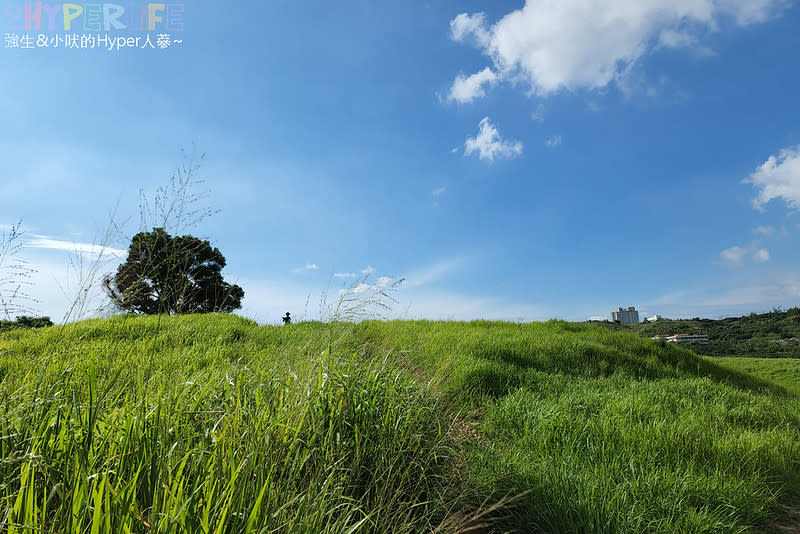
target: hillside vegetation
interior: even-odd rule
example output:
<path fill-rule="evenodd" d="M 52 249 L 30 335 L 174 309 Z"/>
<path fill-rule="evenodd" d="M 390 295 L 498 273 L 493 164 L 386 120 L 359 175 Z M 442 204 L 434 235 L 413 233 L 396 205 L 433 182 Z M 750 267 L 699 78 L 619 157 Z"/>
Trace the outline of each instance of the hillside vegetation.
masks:
<path fill-rule="evenodd" d="M 335 325 L 306 322 L 282 328 L 261 326 L 236 316 L 209 315 L 177 317 L 121 317 L 37 330 L 15 330 L 0 335 L 0 532 L 341 532 L 741 532 L 767 529 L 788 519 L 787 509 L 800 502 L 800 398 L 778 385 L 716 364 L 679 347 L 665 346 L 632 334 L 555 321 L 522 325 L 508 323 L 374 322 Z"/>
<path fill-rule="evenodd" d="M 607 322 L 594 323 L 616 331 L 630 331 L 645 337 L 651 337 L 661 334 L 705 334 L 709 336 L 709 344 L 694 344 L 690 347 L 699 354 L 721 356 L 800 357 L 800 306 L 786 310 L 776 310 L 762 314 L 751 314 L 747 316 L 726 318 L 718 320 L 708 319 L 662 319 L 654 322 L 635 325 L 619 325 Z"/>
<path fill-rule="evenodd" d="M 730 357 L 722 359 L 717 359 L 716 363 L 726 368 L 745 373 L 761 378 L 784 388 L 800 398 L 800 359 L 790 358 L 765 358 L 743 357 Z"/>

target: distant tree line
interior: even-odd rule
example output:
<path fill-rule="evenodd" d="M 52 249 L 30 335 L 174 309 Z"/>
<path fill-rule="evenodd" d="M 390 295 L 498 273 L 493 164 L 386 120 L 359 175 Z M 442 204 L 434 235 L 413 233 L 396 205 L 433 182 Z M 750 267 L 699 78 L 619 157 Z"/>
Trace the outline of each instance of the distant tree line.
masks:
<path fill-rule="evenodd" d="M 53 323 L 50 318 L 45 316 L 43 317 L 19 316 L 14 321 L 8 320 L 0 320 L 0 332 L 3 332 L 15 329 L 26 328 L 40 328 L 53 326 Z"/>
<path fill-rule="evenodd" d="M 696 318 L 692 319 L 666 319 L 635 325 L 620 325 L 606 322 L 597 324 L 615 330 L 631 331 L 645 337 L 653 337 L 657 335 L 686 334 L 704 334 L 709 336 L 709 344 L 688 345 L 691 349 L 700 354 L 718 356 L 733 355 L 773 357 L 800 357 L 800 306 L 786 309 L 776 308 L 769 312 L 761 314 L 752 313 L 746 316 L 726 318 L 717 320 Z"/>

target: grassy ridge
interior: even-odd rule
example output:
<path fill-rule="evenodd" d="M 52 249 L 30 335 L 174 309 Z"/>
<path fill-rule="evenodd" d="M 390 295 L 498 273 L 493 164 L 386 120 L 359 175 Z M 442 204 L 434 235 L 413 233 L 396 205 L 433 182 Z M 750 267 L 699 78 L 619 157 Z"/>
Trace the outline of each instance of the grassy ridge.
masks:
<path fill-rule="evenodd" d="M 715 360 L 716 363 L 725 368 L 740 372 L 744 372 L 775 384 L 785 389 L 800 399 L 800 359 L 780 358 L 782 359 L 744 357 L 729 357 L 722 359 Z"/>
<path fill-rule="evenodd" d="M 542 531 L 649 532 L 730 532 L 767 524 L 780 508 L 779 501 L 796 502 L 800 493 L 800 405 L 781 388 L 748 375 L 724 369 L 681 348 L 585 325 L 553 321 L 543 324 L 518 325 L 499 323 L 411 323 L 362 325 L 360 336 L 380 345 L 414 348 L 407 358 L 441 378 L 441 387 L 464 413 L 470 413 L 482 440 L 469 452 L 470 479 L 495 498 L 508 492 L 531 490 L 503 520 L 503 526 L 522 533 L 534 528 Z"/>
<path fill-rule="evenodd" d="M 275 329 L 226 315 L 172 318 L 123 318 L 0 335 L 0 457 L 0 521 L 35 525 L 52 532 L 390 532 L 458 531 L 488 519 L 496 531 L 631 532 L 733 532 L 768 526 L 781 515 L 782 505 L 800 501 L 800 400 L 768 381 L 721 367 L 684 349 L 587 325 L 555 322 L 521 325 L 505 323 L 372 322 L 334 327 L 311 322 Z M 469 523 L 482 504 L 499 501 L 506 495 L 518 496 L 511 504 Z"/>

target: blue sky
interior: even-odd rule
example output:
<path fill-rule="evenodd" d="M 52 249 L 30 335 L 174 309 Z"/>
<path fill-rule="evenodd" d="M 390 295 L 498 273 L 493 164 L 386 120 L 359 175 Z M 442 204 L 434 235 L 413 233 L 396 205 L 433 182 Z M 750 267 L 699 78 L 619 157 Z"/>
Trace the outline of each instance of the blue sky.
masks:
<path fill-rule="evenodd" d="M 164 184 L 193 142 L 207 157 L 201 169 L 208 204 L 222 211 L 191 232 L 211 239 L 229 259 L 225 275 L 245 288 L 244 315 L 275 323 L 285 311 L 315 319 L 321 292 L 353 281 L 342 274 L 405 277 L 395 317 L 583 320 L 634 304 L 646 314 L 716 317 L 800 305 L 800 122 L 799 5 L 782 0 L 609 0 L 424 2 L 413 0 L 317 2 L 194 2 L 185 6 L 184 31 L 169 34 L 183 42 L 164 49 L 10 48 L 8 33 L 18 33 L 13 16 L 25 1 L 0 0 L 0 47 L 0 225 L 23 219 L 30 243 L 23 256 L 38 269 L 31 292 L 39 299 L 38 312 L 62 318 L 77 282 L 69 261 L 88 259 L 114 211 L 124 227 L 113 247 L 121 250 L 138 229 L 138 192 Z M 111 38 L 166 33 L 159 25 L 155 31 L 109 31 Z M 59 27 L 28 33 L 63 36 Z"/>

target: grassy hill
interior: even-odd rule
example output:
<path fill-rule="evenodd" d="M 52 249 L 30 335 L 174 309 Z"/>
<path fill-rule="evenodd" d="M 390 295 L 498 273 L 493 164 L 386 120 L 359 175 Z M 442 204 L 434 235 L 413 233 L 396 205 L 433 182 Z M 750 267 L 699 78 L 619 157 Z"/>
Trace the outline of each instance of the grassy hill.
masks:
<path fill-rule="evenodd" d="M 661 334 L 707 334 L 710 342 L 706 345 L 692 345 L 693 350 L 700 354 L 721 356 L 800 357 L 800 342 L 791 339 L 800 337 L 800 306 L 786 310 L 776 310 L 762 314 L 751 314 L 747 316 L 727 318 L 718 320 L 696 318 L 691 320 L 681 319 L 675 320 L 663 319 L 650 323 L 635 325 L 619 325 L 607 322 L 594 323 L 607 328 L 618 331 L 630 331 L 646 337 L 651 337 Z"/>
<path fill-rule="evenodd" d="M 719 360 L 715 362 L 726 368 L 745 373 L 758 377 L 782 387 L 800 398 L 800 359 L 790 358 L 763 358 L 741 357 L 731 357 Z"/>
<path fill-rule="evenodd" d="M 800 504 L 800 396 L 776 384 L 713 362 L 681 348 L 663 345 L 630 333 L 556 321 L 522 325 L 506 323 L 378 322 L 337 325 L 302 323 L 283 328 L 262 327 L 239 317 L 211 315 L 178 317 L 121 317 L 37 330 L 14 330 L 0 335 L 0 532 L 328 532 L 740 532 L 771 529 L 788 518 L 787 510 Z"/>

